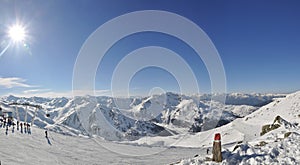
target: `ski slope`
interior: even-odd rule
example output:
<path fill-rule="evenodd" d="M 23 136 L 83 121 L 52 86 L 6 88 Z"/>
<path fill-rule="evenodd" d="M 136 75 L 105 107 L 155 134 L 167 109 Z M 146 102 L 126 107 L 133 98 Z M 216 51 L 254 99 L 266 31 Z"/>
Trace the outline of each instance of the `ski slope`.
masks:
<path fill-rule="evenodd" d="M 0 159 L 1 163 L 6 165 L 11 164 L 13 165 L 18 164 L 25 164 L 32 165 L 41 164 L 50 165 L 68 164 L 72 165 L 95 164 L 169 164 L 180 159 L 191 157 L 204 151 L 205 150 L 186 148 L 169 148 L 137 146 L 121 144 L 105 141 L 99 138 L 90 138 L 77 136 L 68 136 L 48 131 L 49 141 L 45 136 L 44 130 L 34 127 L 33 126 L 31 135 L 27 134 L 22 134 L 15 129 L 15 133 L 12 133 L 12 128 L 10 128 L 7 136 L 5 133 L 5 128 L 0 128 Z M 121 153 L 115 153 L 105 148 L 118 149 Z M 129 156 L 132 155 L 144 155 L 143 154 L 152 153 L 157 153 L 152 155 L 136 156 Z"/>

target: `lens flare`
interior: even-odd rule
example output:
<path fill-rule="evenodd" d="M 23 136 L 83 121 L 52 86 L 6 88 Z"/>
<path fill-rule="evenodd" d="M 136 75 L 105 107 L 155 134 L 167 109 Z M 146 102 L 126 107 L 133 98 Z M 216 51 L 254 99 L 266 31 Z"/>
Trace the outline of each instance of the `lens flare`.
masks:
<path fill-rule="evenodd" d="M 20 42 L 24 40 L 26 36 L 26 33 L 25 28 L 20 25 L 15 25 L 11 27 L 10 26 L 8 33 L 10 38 L 15 42 Z"/>

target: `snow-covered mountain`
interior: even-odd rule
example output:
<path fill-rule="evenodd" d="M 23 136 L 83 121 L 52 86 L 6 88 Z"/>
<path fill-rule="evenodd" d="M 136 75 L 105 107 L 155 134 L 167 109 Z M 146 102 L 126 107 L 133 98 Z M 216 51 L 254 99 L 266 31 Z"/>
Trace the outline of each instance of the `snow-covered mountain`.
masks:
<path fill-rule="evenodd" d="M 228 94 L 226 104 L 219 102 L 215 99 L 210 98 L 217 98 L 217 95 L 199 95 L 189 96 L 178 94 L 168 92 L 168 93 L 146 97 L 124 98 L 115 98 L 102 96 L 96 97 L 89 96 L 70 98 L 49 98 L 33 97 L 27 98 L 11 96 L 3 97 L 1 105 L 4 109 L 10 109 L 23 121 L 32 122 L 39 127 L 49 129 L 61 133 L 71 135 L 97 135 L 109 140 L 135 140 L 144 136 L 167 136 L 191 132 L 198 132 L 203 131 L 224 125 L 238 118 L 243 117 L 253 112 L 259 108 L 258 106 L 271 102 L 275 98 L 282 97 L 285 95 L 257 94 Z M 43 109 L 38 109 L 28 106 L 9 106 L 9 103 L 26 103 L 34 105 L 39 105 Z"/>
<path fill-rule="evenodd" d="M 110 97 L 90 97 L 92 96 L 69 98 L 21 98 L 12 96 L 2 97 L 1 106 L 3 110 L 16 112 L 15 107 L 8 104 L 13 102 L 41 105 L 44 109 L 37 110 L 31 107 L 17 106 L 19 116 L 22 121 L 34 119 L 33 136 L 24 137 L 20 132 L 5 134 L 0 132 L 1 138 L 7 140 L 7 143 L 0 143 L 1 147 L 19 150 L 33 148 L 37 150 L 36 145 L 40 145 L 39 151 L 31 153 L 33 158 L 29 158 L 24 155 L 26 162 L 38 160 L 37 156 L 43 157 L 43 164 L 63 162 L 69 164 L 84 163 L 93 163 L 103 159 L 107 163 L 114 161 L 122 164 L 135 163 L 139 164 L 150 163 L 159 164 L 163 162 L 150 160 L 150 156 L 142 159 L 131 159 L 126 156 L 127 161 L 113 157 L 111 153 L 107 153 L 99 147 L 90 147 L 96 144 L 84 137 L 90 137 L 103 146 L 109 147 L 114 152 L 119 152 L 123 149 L 127 152 L 132 151 L 135 155 L 137 151 L 156 150 L 160 151 L 170 147 L 171 153 L 165 152 L 154 154 L 152 159 L 165 159 L 163 163 L 182 164 L 218 164 L 210 161 L 211 153 L 206 153 L 207 148 L 211 150 L 214 133 L 221 133 L 222 151 L 223 159 L 222 164 L 300 164 L 300 130 L 299 126 L 300 120 L 300 91 L 286 96 L 278 95 L 265 97 L 264 95 L 244 96 L 255 99 L 248 104 L 240 104 L 236 101 L 232 101 L 232 104 L 224 104 L 214 100 L 202 99 L 198 96 L 188 96 L 171 93 L 146 97 L 122 98 L 119 101 Z M 215 110 L 222 110 L 220 121 L 225 120 L 230 123 L 223 125 L 225 121 L 216 128 L 207 130 L 203 130 L 201 126 L 205 125 L 205 119 Z M 56 132 L 51 133 L 50 143 L 56 147 L 45 146 L 40 137 L 44 135 L 42 129 L 50 129 Z M 156 116 L 146 110 L 154 108 L 163 108 Z M 12 160 L 13 154 L 0 155 L 5 162 Z M 93 156 L 93 152 L 100 152 L 106 155 L 104 159 Z M 257 106 L 257 100 L 268 104 L 259 107 L 251 106 L 254 102 Z M 118 141 L 117 143 L 108 142 L 98 137 Z M 72 152 L 74 143 L 79 150 L 75 153 Z M 79 158 L 74 162 L 72 158 L 64 160 L 66 156 Z M 16 140 L 22 141 L 21 146 L 14 145 Z M 241 100 L 235 93 L 231 98 L 237 97 L 237 100 Z M 49 155 L 52 159 L 45 158 L 45 154 Z M 193 131 L 197 125 L 200 130 Z M 81 136 L 63 136 L 67 134 Z M 270 98 L 267 101 L 260 98 Z M 17 158 L 14 162 L 23 160 Z M 50 117 L 45 116 L 50 113 Z M 23 156 L 19 153 L 15 155 Z M 161 157 L 157 155 L 166 155 Z"/>

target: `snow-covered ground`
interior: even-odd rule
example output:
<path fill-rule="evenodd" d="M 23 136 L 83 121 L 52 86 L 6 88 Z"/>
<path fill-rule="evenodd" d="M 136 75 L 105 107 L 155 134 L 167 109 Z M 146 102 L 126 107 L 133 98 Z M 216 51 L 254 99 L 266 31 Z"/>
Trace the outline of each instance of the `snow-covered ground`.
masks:
<path fill-rule="evenodd" d="M 300 135 L 297 133 L 293 133 L 288 137 L 282 140 L 275 142 L 269 143 L 264 146 L 253 146 L 249 144 L 241 144 L 235 151 L 225 150 L 222 152 L 223 156 L 223 160 L 221 164 L 248 164 L 254 165 L 265 164 L 281 164 L 296 165 L 300 164 Z M 194 158 L 180 160 L 175 164 L 182 165 L 189 165 L 191 164 L 195 165 L 210 164 L 220 164 L 210 161 L 206 161 L 207 157 L 202 155 Z M 209 157 L 212 158 L 211 154 Z"/>
<path fill-rule="evenodd" d="M 52 132 L 49 132 L 49 141 L 45 136 L 44 130 L 34 127 L 31 135 L 23 133 L 23 134 L 16 130 L 12 133 L 12 128 L 9 128 L 9 132 L 6 136 L 5 132 L 5 128 L 0 128 L 0 160 L 3 165 L 12 164 L 14 165 L 19 164 L 28 164 L 32 165 L 41 164 L 69 164 L 71 165 L 94 164 L 167 164 L 171 163 L 175 160 L 182 158 L 187 158 L 204 151 L 199 149 L 181 148 L 169 148 L 137 146 L 119 144 L 103 140 L 99 138 L 91 138 L 76 136 L 68 136 Z M 152 155 L 136 156 L 137 155 L 142 155 L 148 153 L 157 153 Z M 109 149 L 120 152 L 118 153 L 113 152 L 107 149 Z"/>

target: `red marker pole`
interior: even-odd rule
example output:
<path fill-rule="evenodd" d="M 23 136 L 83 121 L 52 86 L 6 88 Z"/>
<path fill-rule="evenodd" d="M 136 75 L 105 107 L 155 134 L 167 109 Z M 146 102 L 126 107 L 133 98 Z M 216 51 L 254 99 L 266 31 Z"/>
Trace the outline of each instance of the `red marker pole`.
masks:
<path fill-rule="evenodd" d="M 212 154 L 213 152 L 213 156 L 212 160 L 216 162 L 222 162 L 221 146 L 221 137 L 220 133 L 216 133 L 214 139 L 213 145 L 213 149 Z"/>

